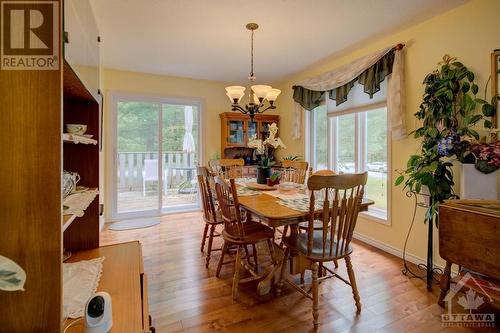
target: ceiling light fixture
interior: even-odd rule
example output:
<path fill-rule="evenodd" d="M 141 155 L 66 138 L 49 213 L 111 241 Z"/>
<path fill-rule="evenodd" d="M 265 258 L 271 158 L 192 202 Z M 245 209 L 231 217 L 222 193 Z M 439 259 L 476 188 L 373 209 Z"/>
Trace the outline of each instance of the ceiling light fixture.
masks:
<path fill-rule="evenodd" d="M 239 103 L 245 94 L 245 87 L 241 86 L 230 86 L 225 88 L 226 93 L 232 104 L 232 111 L 238 111 L 244 114 L 248 114 L 253 122 L 255 114 L 263 113 L 267 110 L 276 108 L 274 103 L 281 91 L 281 90 L 272 88 L 271 86 L 267 85 L 251 85 L 250 90 L 249 101 L 250 102 L 243 107 L 239 105 Z M 259 26 L 255 23 L 247 23 L 246 28 L 251 31 L 251 69 L 249 79 L 252 84 L 253 84 L 256 78 L 254 75 L 254 63 L 253 59 L 254 41 L 254 32 Z M 265 109 L 264 107 L 264 100 L 267 100 L 269 104 Z"/>

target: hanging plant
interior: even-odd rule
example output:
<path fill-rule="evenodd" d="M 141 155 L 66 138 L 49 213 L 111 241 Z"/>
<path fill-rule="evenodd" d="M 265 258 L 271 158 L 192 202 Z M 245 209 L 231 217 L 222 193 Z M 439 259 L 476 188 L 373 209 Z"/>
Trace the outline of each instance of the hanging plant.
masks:
<path fill-rule="evenodd" d="M 462 161 L 467 154 L 472 140 L 479 140 L 480 136 L 476 130 L 480 125 L 487 129 L 493 129 L 492 117 L 496 114 L 495 103 L 496 95 L 491 104 L 477 97 L 479 88 L 475 81 L 475 74 L 455 58 L 445 55 L 436 70 L 426 76 L 423 82 L 425 87 L 423 99 L 418 112 L 414 114 L 416 118 L 422 121 L 422 126 L 411 133 L 416 138 L 422 138 L 422 143 L 419 154 L 410 156 L 407 167 L 395 181 L 395 186 L 404 183 L 404 189 L 419 194 L 424 186 L 428 187 L 430 202 L 425 221 L 432 221 L 437 213 L 439 204 L 445 200 L 457 197 L 453 191 L 454 184 L 452 166 L 454 160 Z"/>

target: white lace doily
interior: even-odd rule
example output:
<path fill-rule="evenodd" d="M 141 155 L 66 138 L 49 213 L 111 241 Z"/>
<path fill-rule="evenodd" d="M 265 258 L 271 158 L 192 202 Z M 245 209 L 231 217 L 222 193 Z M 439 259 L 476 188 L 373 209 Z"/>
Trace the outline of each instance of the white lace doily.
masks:
<path fill-rule="evenodd" d="M 64 215 L 73 214 L 77 215 L 79 217 L 83 216 L 85 210 L 92 202 L 98 193 L 98 190 L 88 190 L 83 192 L 71 194 L 64 199 L 63 205 L 67 207 L 63 212 Z"/>
<path fill-rule="evenodd" d="M 86 303 L 90 297 L 94 294 L 97 289 L 102 272 L 103 262 L 106 257 L 101 257 L 90 260 L 84 260 L 73 263 L 63 263 L 63 314 L 64 318 L 77 318 L 83 316 Z"/>

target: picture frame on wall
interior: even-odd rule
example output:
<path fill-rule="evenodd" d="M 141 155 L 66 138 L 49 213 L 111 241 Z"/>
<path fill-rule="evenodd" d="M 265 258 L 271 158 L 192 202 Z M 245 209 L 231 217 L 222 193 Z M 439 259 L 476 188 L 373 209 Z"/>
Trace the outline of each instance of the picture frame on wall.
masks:
<path fill-rule="evenodd" d="M 500 95 L 500 89 L 499 85 L 500 79 L 500 49 L 495 49 L 491 54 L 491 97 L 495 96 Z M 500 102 L 497 98 L 494 103 L 497 110 L 497 114 L 493 118 L 493 122 L 496 128 L 500 128 L 500 118 L 498 115 L 499 105 L 500 107 Z"/>

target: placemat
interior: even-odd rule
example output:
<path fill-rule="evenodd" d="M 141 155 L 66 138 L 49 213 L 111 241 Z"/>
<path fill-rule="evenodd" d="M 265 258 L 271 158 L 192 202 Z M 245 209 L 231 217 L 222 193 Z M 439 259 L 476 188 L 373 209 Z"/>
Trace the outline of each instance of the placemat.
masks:
<path fill-rule="evenodd" d="M 279 204 L 292 209 L 295 210 L 302 212 L 309 212 L 310 199 L 306 196 L 307 197 L 296 199 L 282 199 L 275 201 Z M 315 201 L 315 210 L 319 210 L 323 208 L 323 201 Z"/>
<path fill-rule="evenodd" d="M 258 195 L 262 193 L 261 191 L 256 191 L 243 186 L 237 188 L 237 193 L 238 197 L 247 196 L 249 196 Z"/>
<path fill-rule="evenodd" d="M 250 183 L 256 182 L 256 178 L 244 177 L 242 178 L 235 178 L 235 184 L 242 186 L 246 186 L 249 182 Z"/>
<path fill-rule="evenodd" d="M 270 195 L 279 199 L 285 200 L 300 199 L 308 198 L 308 195 L 298 192 L 299 193 L 289 194 L 285 194 L 278 191 L 280 190 L 276 190 L 272 191 L 267 191 L 264 193 Z"/>

